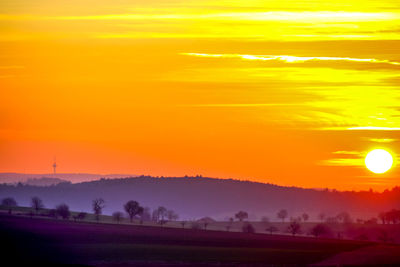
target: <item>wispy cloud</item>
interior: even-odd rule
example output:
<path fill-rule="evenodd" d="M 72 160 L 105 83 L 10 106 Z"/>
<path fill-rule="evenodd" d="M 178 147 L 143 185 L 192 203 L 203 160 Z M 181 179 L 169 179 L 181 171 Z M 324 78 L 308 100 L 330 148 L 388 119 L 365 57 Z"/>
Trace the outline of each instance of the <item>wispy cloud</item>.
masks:
<path fill-rule="evenodd" d="M 365 165 L 364 160 L 365 159 L 359 158 L 355 158 L 357 159 L 351 158 L 341 158 L 337 159 L 331 159 L 319 161 L 321 165 L 332 166 L 353 166 L 358 167 L 363 166 Z"/>
<path fill-rule="evenodd" d="M 286 63 L 301 63 L 309 61 L 346 61 L 353 62 L 374 63 L 395 65 L 400 65 L 400 62 L 370 58 L 363 58 L 341 57 L 308 57 L 285 55 L 260 55 L 238 54 L 217 54 L 195 53 L 180 53 L 183 55 L 199 57 L 218 58 L 237 58 L 245 60 L 273 61 L 282 61 Z"/>
<path fill-rule="evenodd" d="M 207 13 L 203 12 L 198 12 L 176 13 L 178 11 L 170 8 L 169 13 L 143 13 L 110 14 L 92 15 L 51 16 L 28 14 L 9 15 L 5 14 L 0 14 L 0 20 L 212 20 L 255 21 L 272 21 L 315 22 L 351 22 L 395 20 L 400 18 L 399 14 L 391 12 L 359 12 L 337 11 L 278 11 L 256 12 L 211 12 Z"/>
<path fill-rule="evenodd" d="M 198 107 L 272 107 L 291 106 L 304 106 L 305 104 L 284 103 L 222 103 L 224 104 L 217 103 L 213 104 L 193 104 L 185 105 L 183 106 Z"/>
<path fill-rule="evenodd" d="M 337 154 L 350 155 L 360 155 L 361 153 L 357 151 L 337 151 L 333 152 L 333 154 Z"/>
<path fill-rule="evenodd" d="M 389 143 L 397 141 L 397 139 L 389 138 L 370 138 L 369 141 L 380 143 Z"/>
<path fill-rule="evenodd" d="M 349 130 L 360 130 L 377 131 L 399 131 L 400 129 L 400 127 L 386 127 L 368 126 L 362 126 L 360 127 L 350 127 L 346 129 Z"/>

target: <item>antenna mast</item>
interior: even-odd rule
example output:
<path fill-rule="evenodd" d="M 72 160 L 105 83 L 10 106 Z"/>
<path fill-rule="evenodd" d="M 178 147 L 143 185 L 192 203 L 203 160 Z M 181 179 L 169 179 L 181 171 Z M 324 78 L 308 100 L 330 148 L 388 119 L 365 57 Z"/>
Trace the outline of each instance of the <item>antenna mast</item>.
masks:
<path fill-rule="evenodd" d="M 56 174 L 57 163 L 56 162 L 56 157 L 54 157 L 54 162 L 52 166 L 54 171 L 54 174 Z"/>

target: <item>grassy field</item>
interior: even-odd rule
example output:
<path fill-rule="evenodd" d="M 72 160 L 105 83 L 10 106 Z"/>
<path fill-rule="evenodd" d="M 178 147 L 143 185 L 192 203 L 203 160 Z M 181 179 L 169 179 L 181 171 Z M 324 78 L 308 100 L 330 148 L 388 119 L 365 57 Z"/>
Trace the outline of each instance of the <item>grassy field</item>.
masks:
<path fill-rule="evenodd" d="M 184 266 L 196 265 L 259 266 L 283 266 L 289 265 L 302 266 L 318 262 L 343 252 L 356 250 L 361 248 L 376 245 L 371 242 L 352 241 L 303 237 L 296 237 L 280 235 L 253 234 L 234 232 L 197 230 L 168 227 L 99 223 L 87 220 L 76 222 L 69 220 L 58 220 L 16 215 L 9 215 L 3 212 L 0 216 L 0 228 L 2 239 L 8 245 L 8 249 L 4 255 L 24 263 L 38 262 L 43 265 L 47 263 L 51 265 L 57 263 L 80 264 L 92 266 Z"/>
<path fill-rule="evenodd" d="M 345 239 L 360 240 L 381 241 L 380 236 L 382 235 L 382 231 L 386 232 L 390 242 L 396 243 L 400 243 L 400 227 L 395 224 L 388 224 L 384 225 L 380 224 L 358 224 L 354 223 L 350 224 L 342 224 L 338 223 L 328 225 L 332 232 L 324 237 Z M 258 222 L 250 222 L 254 228 L 256 233 L 271 234 L 265 229 L 271 226 L 276 227 L 277 231 L 272 234 L 286 235 L 290 235 L 287 230 L 289 222 Z M 246 222 L 240 222 L 236 221 L 232 223 L 224 221 L 218 221 L 207 224 L 206 230 L 217 231 L 242 232 L 242 227 Z M 112 216 L 104 215 L 100 215 L 100 222 L 104 224 L 137 225 L 159 227 L 160 225 L 155 222 L 149 221 L 145 221 L 141 223 L 138 219 L 134 219 L 132 223 L 126 218 L 119 222 L 114 221 Z M 51 219 L 47 215 L 49 211 L 48 209 L 42 209 L 37 213 L 30 207 L 13 207 L 13 215 L 27 216 L 31 217 L 30 213 L 32 213 L 34 217 L 39 217 Z M 171 221 L 161 226 L 167 228 L 179 228 L 192 229 L 194 222 L 187 221 L 183 227 L 181 221 Z M 302 236 L 312 236 L 310 233 L 312 228 L 319 222 L 301 222 L 301 232 L 297 235 Z M 95 215 L 88 213 L 82 222 L 97 223 Z M 6 207 L 0 205 L 0 213 L 7 213 L 8 211 Z M 73 220 L 73 216 L 75 216 L 79 213 L 72 211 L 70 220 Z M 204 229 L 205 227 L 204 223 L 196 223 L 200 228 Z"/>

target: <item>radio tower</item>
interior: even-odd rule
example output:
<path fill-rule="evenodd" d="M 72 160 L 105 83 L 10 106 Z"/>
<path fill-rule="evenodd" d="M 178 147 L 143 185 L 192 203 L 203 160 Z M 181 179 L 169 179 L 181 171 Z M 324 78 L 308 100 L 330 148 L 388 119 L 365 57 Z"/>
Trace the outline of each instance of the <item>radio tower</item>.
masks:
<path fill-rule="evenodd" d="M 52 166 L 54 171 L 54 174 L 56 174 L 56 170 L 57 164 L 56 163 L 56 159 L 54 156 L 54 162 Z"/>

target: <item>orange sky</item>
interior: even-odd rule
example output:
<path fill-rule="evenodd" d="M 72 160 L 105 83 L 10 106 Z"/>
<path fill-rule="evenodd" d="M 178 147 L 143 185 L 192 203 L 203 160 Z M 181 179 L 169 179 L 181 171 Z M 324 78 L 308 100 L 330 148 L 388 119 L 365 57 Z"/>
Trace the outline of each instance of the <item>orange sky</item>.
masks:
<path fill-rule="evenodd" d="M 382 190 L 399 184 L 399 168 L 395 166 L 388 173 L 377 175 L 368 171 L 362 163 L 366 153 L 373 148 L 386 148 L 396 157 L 399 152 L 400 111 L 399 107 L 400 31 L 400 2 L 396 0 L 310 1 L 245 1 L 157 0 L 135 1 L 7 0 L 0 3 L 0 172 L 17 172 L 36 173 L 51 172 L 52 157 L 57 157 L 60 172 L 127 173 L 171 176 L 192 175 L 245 179 L 286 185 L 346 189 L 369 189 Z"/>

